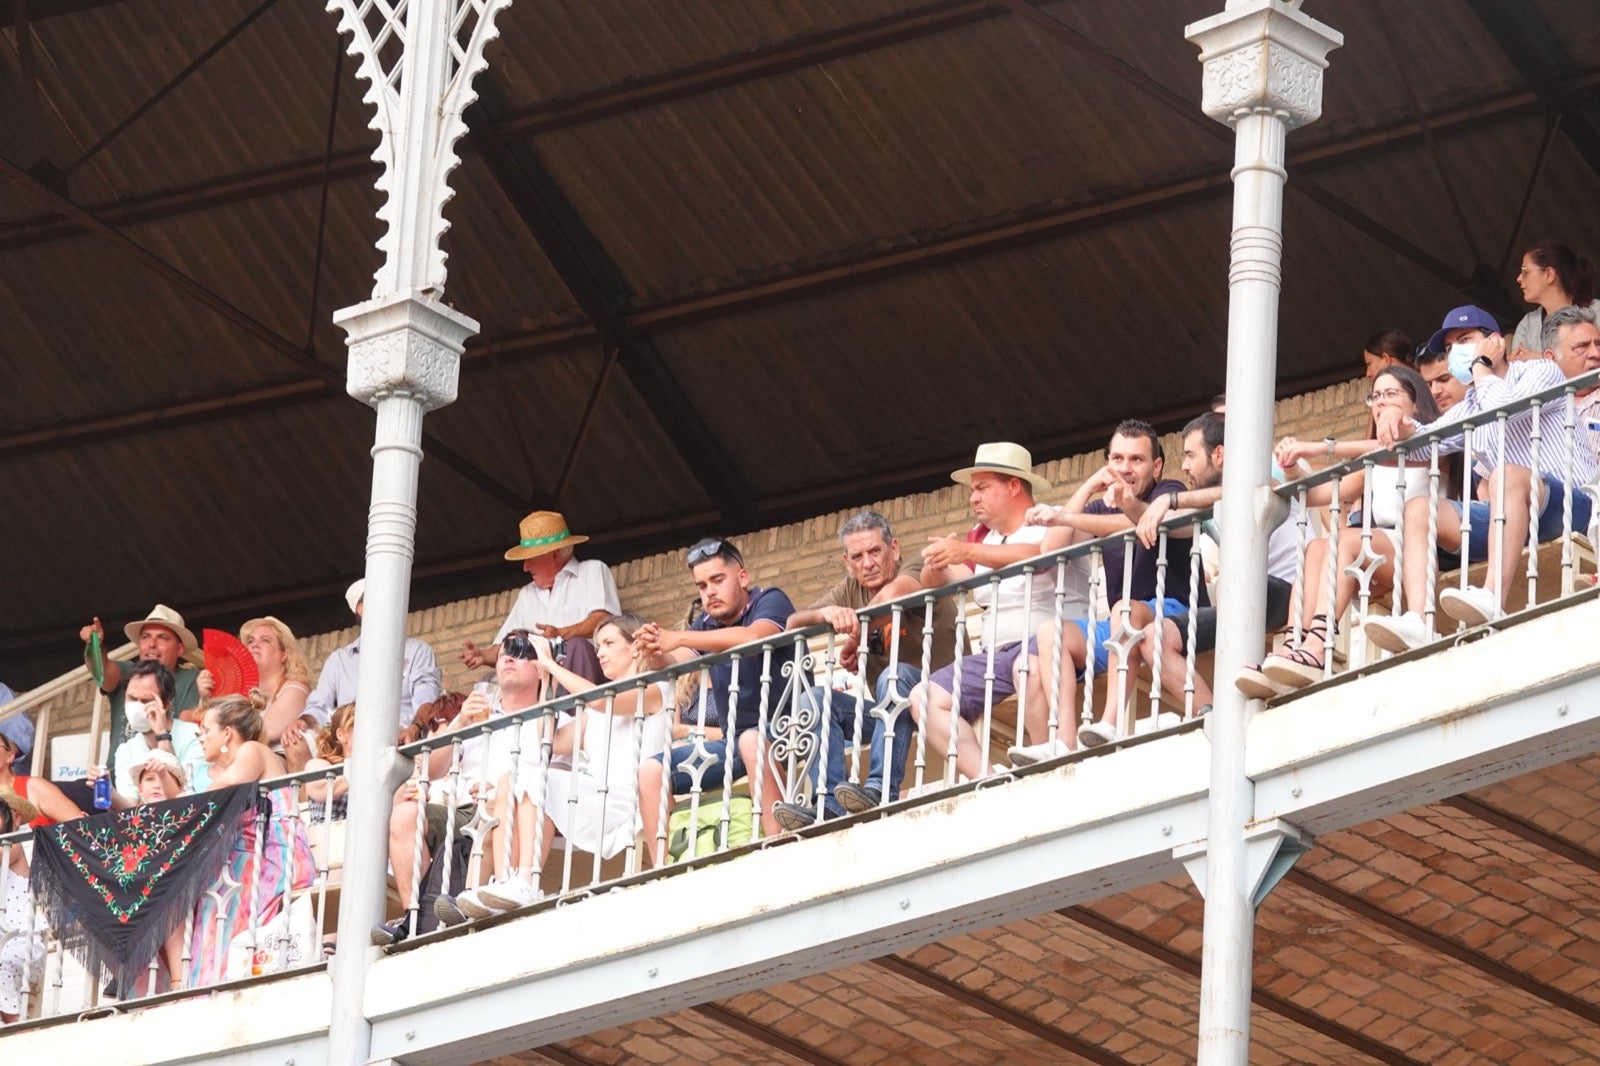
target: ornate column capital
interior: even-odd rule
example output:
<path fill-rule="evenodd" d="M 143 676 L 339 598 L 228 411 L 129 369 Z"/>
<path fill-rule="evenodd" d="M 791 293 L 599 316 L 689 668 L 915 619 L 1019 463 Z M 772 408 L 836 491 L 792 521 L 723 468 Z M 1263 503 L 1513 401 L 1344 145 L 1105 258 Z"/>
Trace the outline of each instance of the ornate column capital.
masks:
<path fill-rule="evenodd" d="M 466 340 L 478 332 L 479 324 L 475 320 L 431 298 L 403 292 L 375 299 L 337 311 L 332 320 L 348 333 L 347 391 L 350 395 L 375 408 L 385 398 L 402 394 L 416 400 L 424 412 L 450 404 L 456 399 L 460 357 Z"/>
<path fill-rule="evenodd" d="M 1289 130 L 1313 122 L 1321 115 L 1323 74 L 1329 52 L 1343 44 L 1342 34 L 1300 12 L 1300 0 L 1229 0 L 1226 11 L 1186 27 L 1185 37 L 1200 48 L 1203 67 L 1203 111 L 1218 121 L 1231 126 L 1241 115 L 1260 110 L 1272 111 Z"/>

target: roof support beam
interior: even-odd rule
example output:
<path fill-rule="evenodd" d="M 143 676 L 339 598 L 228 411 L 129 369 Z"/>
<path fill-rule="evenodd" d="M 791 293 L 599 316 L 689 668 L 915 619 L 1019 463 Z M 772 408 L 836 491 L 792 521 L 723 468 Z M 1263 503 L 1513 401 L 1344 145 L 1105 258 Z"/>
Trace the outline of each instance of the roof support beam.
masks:
<path fill-rule="evenodd" d="M 1356 1030 L 1348 1028 L 1252 983 L 1251 998 L 1254 1005 L 1348 1047 L 1354 1051 L 1391 1066 L 1423 1066 L 1420 1062 Z M 1104 917 L 1087 906 L 1061 908 L 1057 913 L 1100 935 L 1138 951 L 1198 980 L 1201 972 L 1200 960 Z"/>
<path fill-rule="evenodd" d="M 733 1030 L 810 1066 L 842 1066 L 839 1060 L 823 1054 L 810 1046 L 756 1022 L 720 1004 L 709 1003 L 694 1006 L 690 1010 L 717 1024 Z"/>
<path fill-rule="evenodd" d="M 86 233 L 103 240 L 170 285 L 197 305 L 214 313 L 300 367 L 308 367 L 328 385 L 343 391 L 343 371 L 320 362 L 311 348 L 299 346 L 231 302 L 108 225 L 9 160 L 0 157 L 0 173 L 70 219 Z M 519 496 L 424 429 L 422 438 L 425 451 L 515 512 L 522 506 Z"/>
<path fill-rule="evenodd" d="M 1045 11 L 1034 7 L 1026 0 L 999 0 L 1015 13 L 1066 43 L 1081 55 L 1160 104 L 1167 110 L 1228 147 L 1230 160 L 1234 134 L 1204 115 L 1192 99 L 1181 96 Z M 1349 225 L 1460 290 L 1473 284 L 1471 279 L 1298 172 L 1287 188 L 1299 192 Z"/>
<path fill-rule="evenodd" d="M 1027 1033 L 1045 1043 L 1099 1066 L 1131 1066 L 1129 1060 L 1040 1021 L 1032 1016 L 985 996 L 935 972 L 896 955 L 890 955 L 871 960 L 875 966 L 997 1020 L 1011 1027 Z"/>
<path fill-rule="evenodd" d="M 633 293 L 619 265 L 607 252 L 541 162 L 530 143 L 499 141 L 493 130 L 505 117 L 500 92 L 491 72 L 483 72 L 478 79 L 479 102 L 467 111 L 467 120 L 481 154 L 494 179 L 576 302 L 594 325 L 603 345 L 617 347 L 616 366 L 629 378 L 684 463 L 718 511 L 730 520 L 744 513 L 752 493 L 712 430 L 683 390 L 648 333 L 625 314 Z M 588 427 L 580 426 L 564 465 L 563 482 L 569 480 Z M 597 393 L 613 362 L 608 356 L 597 380 Z"/>
<path fill-rule="evenodd" d="M 1284 882 L 1309 892 L 1384 928 L 1406 940 L 1459 962 L 1491 981 L 1515 988 L 1558 1009 L 1573 1014 L 1591 1026 L 1600 1026 L 1600 1008 L 1552 987 L 1490 957 L 1395 915 L 1365 900 L 1298 869 L 1291 868 L 1285 876 Z"/>

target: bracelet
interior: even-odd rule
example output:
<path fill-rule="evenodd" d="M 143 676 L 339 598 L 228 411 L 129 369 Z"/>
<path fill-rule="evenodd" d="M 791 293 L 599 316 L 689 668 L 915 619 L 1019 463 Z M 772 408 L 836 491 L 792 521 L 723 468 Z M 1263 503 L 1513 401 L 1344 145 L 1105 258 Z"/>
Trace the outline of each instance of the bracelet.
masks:
<path fill-rule="evenodd" d="M 1324 439 L 1326 458 L 1331 459 L 1335 458 L 1335 450 L 1337 442 L 1336 438 L 1330 436 Z"/>
<path fill-rule="evenodd" d="M 1180 492 L 1177 490 L 1172 490 L 1168 495 L 1169 510 L 1178 509 Z"/>

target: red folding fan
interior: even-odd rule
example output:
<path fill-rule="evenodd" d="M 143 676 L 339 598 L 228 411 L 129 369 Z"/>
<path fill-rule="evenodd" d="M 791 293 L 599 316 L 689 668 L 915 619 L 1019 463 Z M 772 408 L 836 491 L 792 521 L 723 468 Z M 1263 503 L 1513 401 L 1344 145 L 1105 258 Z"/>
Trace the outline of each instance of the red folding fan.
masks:
<path fill-rule="evenodd" d="M 215 678 L 214 696 L 246 694 L 260 682 L 258 665 L 244 644 L 229 632 L 206 628 L 202 633 L 205 667 Z"/>

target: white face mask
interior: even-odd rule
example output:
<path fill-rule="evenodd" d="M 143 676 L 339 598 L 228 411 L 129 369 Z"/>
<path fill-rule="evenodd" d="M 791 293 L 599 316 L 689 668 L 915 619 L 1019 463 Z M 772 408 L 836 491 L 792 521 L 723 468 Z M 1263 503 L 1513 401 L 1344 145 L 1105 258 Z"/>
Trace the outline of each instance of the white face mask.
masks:
<path fill-rule="evenodd" d="M 148 733 L 154 730 L 150 715 L 150 709 L 155 704 L 126 698 L 124 705 L 125 713 L 129 730 L 134 733 Z"/>

